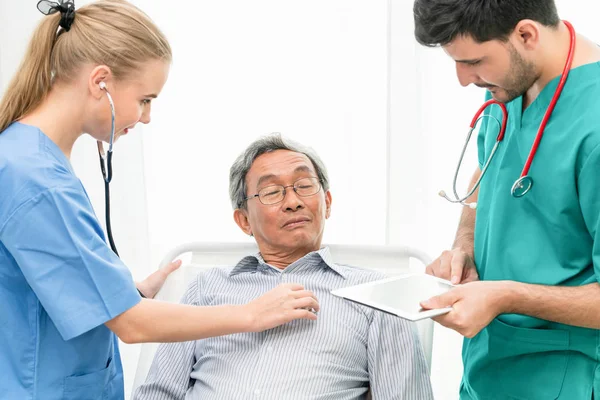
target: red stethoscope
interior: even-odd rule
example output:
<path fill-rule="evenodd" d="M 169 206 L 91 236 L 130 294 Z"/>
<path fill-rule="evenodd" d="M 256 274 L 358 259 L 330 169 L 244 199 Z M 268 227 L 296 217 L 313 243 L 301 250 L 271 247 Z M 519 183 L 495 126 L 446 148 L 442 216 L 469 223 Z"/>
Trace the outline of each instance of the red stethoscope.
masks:
<path fill-rule="evenodd" d="M 459 161 L 454 177 L 453 185 L 454 199 L 449 198 L 443 190 L 438 194 L 453 203 L 459 203 L 475 210 L 477 203 L 467 203 L 466 200 L 476 191 L 492 160 L 500 143 L 504 137 L 508 117 L 508 113 L 505 104 L 493 99 L 491 99 L 483 104 L 476 113 L 471 123 L 466 142 L 461 153 Z M 482 117 L 491 117 L 499 124 L 500 130 L 495 143 L 478 179 L 473 187 L 466 196 L 462 197 L 458 195 L 456 187 L 458 174 L 460 169 L 467 146 L 477 123 Z M 563 21 L 570 33 L 570 46 L 566 62 L 557 87 L 540 125 L 535 139 L 523 169 L 519 178 L 513 184 L 511 191 L 513 197 L 518 198 L 523 196 L 530 191 L 533 185 L 533 180 L 528 174 L 532 162 L 541 141 L 545 127 L 560 96 L 570 71 L 575 50 L 576 36 L 573 26 L 567 21 Z M 486 108 L 493 104 L 497 104 L 501 109 L 502 113 L 502 121 L 501 123 L 495 118 L 488 114 L 482 115 Z"/>

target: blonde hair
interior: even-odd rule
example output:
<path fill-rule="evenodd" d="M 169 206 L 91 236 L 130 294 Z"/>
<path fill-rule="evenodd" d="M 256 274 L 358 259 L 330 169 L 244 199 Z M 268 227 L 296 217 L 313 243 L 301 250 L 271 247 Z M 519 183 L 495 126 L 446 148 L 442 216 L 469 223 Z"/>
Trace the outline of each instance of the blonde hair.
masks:
<path fill-rule="evenodd" d="M 60 12 L 45 17 L 36 29 L 18 71 L 9 84 L 0 104 L 0 133 L 11 124 L 31 112 L 43 102 L 55 81 L 67 81 L 77 74 L 80 68 L 89 63 L 108 66 L 117 80 L 129 77 L 141 63 L 151 60 L 158 59 L 170 62 L 172 56 L 171 47 L 163 34 L 147 15 L 126 0 L 102 0 L 82 7 L 76 10 L 74 20 L 69 31 L 59 30 Z"/>

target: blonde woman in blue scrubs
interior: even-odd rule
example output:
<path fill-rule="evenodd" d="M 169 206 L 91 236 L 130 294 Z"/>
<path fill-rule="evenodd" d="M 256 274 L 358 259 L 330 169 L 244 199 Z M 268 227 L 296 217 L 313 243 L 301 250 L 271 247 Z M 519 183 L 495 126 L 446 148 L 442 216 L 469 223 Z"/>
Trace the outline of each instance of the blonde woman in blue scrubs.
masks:
<path fill-rule="evenodd" d="M 454 307 L 451 312 L 435 320 L 467 337 L 463 347 L 464 374 L 460 390 L 461 399 L 545 399 L 585 400 L 600 397 L 600 93 L 600 50 L 594 42 L 572 32 L 569 24 L 559 19 L 553 0 L 466 1 L 462 0 L 415 0 L 414 7 L 417 40 L 424 45 L 441 46 L 455 62 L 458 78 L 463 87 L 472 84 L 488 89 L 488 97 L 505 104 L 508 114 L 505 135 L 492 158 L 478 189 L 466 202 L 477 202 L 476 210 L 465 206 L 452 251 L 445 252 L 428 267 L 428 273 L 462 284 L 445 294 L 423 303 L 428 308 Z M 492 153 L 499 130 L 494 119 L 486 118 L 478 137 L 479 163 L 471 187 L 475 184 Z M 558 99 L 544 129 L 536 153 L 532 148 L 554 97 Z M 534 154 L 524 186 L 515 185 L 530 155 Z M 487 111 L 502 122 L 500 107 L 493 104 Z M 562 92 L 556 97 L 563 69 L 568 73 Z M 572 46 L 572 65 L 566 62 Z"/>
<path fill-rule="evenodd" d="M 84 189 L 74 173 L 69 160 L 74 142 L 85 132 L 100 141 L 107 141 L 111 133 L 111 111 L 105 90 L 111 93 L 115 104 L 117 138 L 139 123 L 150 123 L 151 100 L 158 96 L 167 78 L 171 57 L 171 49 L 165 37 L 148 17 L 128 2 L 116 0 L 103 0 L 75 10 L 71 1 L 41 2 L 39 6 L 49 13 L 36 29 L 20 68 L 9 85 L 0 104 L 0 398 L 5 399 L 124 399 L 121 361 L 119 357 L 117 336 L 127 343 L 186 341 L 246 331 L 262 331 L 299 318 L 317 318 L 308 308 L 319 309 L 316 299 L 299 285 L 283 285 L 248 304 L 217 307 L 200 307 L 170 304 L 141 298 L 127 268 L 109 247 Z M 169 271 L 178 266 L 174 264 L 138 285 L 149 299 L 157 292 Z"/>

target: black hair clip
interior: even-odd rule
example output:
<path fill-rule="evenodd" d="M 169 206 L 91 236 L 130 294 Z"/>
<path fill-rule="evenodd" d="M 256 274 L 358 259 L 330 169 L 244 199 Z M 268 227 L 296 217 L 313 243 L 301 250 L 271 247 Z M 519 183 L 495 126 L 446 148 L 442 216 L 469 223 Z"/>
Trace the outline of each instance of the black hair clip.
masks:
<path fill-rule="evenodd" d="M 75 16 L 75 6 L 73 0 L 58 0 L 56 1 L 42 0 L 37 3 L 37 7 L 40 12 L 45 15 L 50 15 L 60 11 L 61 17 L 59 26 L 63 28 L 65 31 L 69 31 L 74 20 Z"/>

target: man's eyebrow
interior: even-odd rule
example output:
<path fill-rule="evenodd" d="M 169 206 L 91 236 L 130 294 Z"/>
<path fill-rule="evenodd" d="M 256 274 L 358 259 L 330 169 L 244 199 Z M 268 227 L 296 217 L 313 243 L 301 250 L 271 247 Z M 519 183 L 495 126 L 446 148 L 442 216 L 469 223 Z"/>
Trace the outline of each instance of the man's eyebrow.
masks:
<path fill-rule="evenodd" d="M 312 172 L 310 168 L 307 166 L 303 165 L 298 167 L 294 170 L 295 173 L 300 172 Z"/>
<path fill-rule="evenodd" d="M 465 64 L 475 64 L 481 61 L 483 59 L 481 58 L 476 58 L 474 59 L 464 59 L 454 60 L 455 62 Z"/>
<path fill-rule="evenodd" d="M 272 174 L 262 175 L 258 180 L 257 185 L 258 188 L 260 186 L 262 182 L 278 177 L 276 175 Z"/>
<path fill-rule="evenodd" d="M 277 175 L 273 174 L 267 174 L 262 176 L 258 179 L 257 186 L 258 187 L 260 187 L 261 183 L 278 177 Z M 294 173 L 303 172 L 312 172 L 312 170 L 307 166 L 298 166 L 294 171 Z"/>

